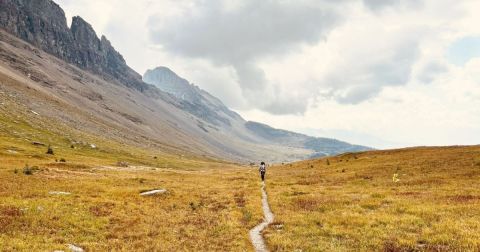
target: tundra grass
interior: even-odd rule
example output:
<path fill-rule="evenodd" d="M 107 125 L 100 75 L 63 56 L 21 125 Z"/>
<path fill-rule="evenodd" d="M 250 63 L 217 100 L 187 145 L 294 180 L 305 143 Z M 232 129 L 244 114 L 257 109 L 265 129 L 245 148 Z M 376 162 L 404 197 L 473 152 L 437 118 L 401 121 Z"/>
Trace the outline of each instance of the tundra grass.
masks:
<path fill-rule="evenodd" d="M 270 248 L 275 251 L 480 251 L 480 147 L 471 147 L 417 148 L 389 151 L 378 151 L 345 155 L 272 167 L 268 173 L 267 186 L 271 207 L 276 216 L 276 222 L 266 231 L 266 239 Z"/>

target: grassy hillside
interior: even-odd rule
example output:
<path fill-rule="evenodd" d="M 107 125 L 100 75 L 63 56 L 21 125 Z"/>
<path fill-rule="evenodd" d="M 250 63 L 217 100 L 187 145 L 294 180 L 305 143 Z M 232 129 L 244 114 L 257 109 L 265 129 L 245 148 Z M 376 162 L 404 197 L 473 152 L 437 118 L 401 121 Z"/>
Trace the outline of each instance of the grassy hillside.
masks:
<path fill-rule="evenodd" d="M 254 171 L 233 165 L 209 161 L 190 160 L 168 157 L 157 157 L 158 161 L 149 161 L 150 166 L 139 166 L 137 160 L 148 159 L 139 152 L 127 155 L 109 152 L 99 154 L 91 153 L 99 150 L 71 149 L 58 143 L 54 156 L 45 154 L 47 147 L 33 147 L 3 140 L 10 138 L 2 136 L 0 150 L 0 251 L 40 251 L 67 250 L 67 244 L 74 244 L 90 251 L 164 251 L 199 250 L 218 251 L 251 249 L 247 231 L 261 220 L 259 185 Z M 144 191 L 160 188 L 168 189 L 166 194 L 146 197 L 138 195 Z M 134 162 L 130 167 L 118 167 L 114 165 L 119 159 Z M 67 192 L 71 195 L 55 195 L 54 192 Z M 27 164 L 31 169 L 31 176 L 24 168 Z M 54 161 L 65 158 L 66 162 Z"/>
<path fill-rule="evenodd" d="M 220 161 L 163 151 L 157 148 L 140 148 L 80 131 L 37 113 L 18 101 L 17 97 L 0 89 L 0 190 L 0 251 L 42 251 L 67 250 L 67 244 L 74 244 L 90 251 L 167 251 L 198 250 L 218 251 L 233 250 L 249 250 L 248 230 L 262 220 L 259 184 L 254 170 Z M 142 191 L 163 188 L 169 190 L 166 194 L 147 197 L 139 195 Z M 130 167 L 118 167 L 119 162 L 128 162 Z M 53 155 L 47 154 L 49 144 L 53 150 Z M 66 192 L 70 195 L 56 195 L 55 192 Z"/>
<path fill-rule="evenodd" d="M 480 251 L 480 179 L 480 147 L 466 147 L 417 148 L 387 151 L 375 151 L 358 154 L 347 154 L 331 158 L 326 158 L 273 167 L 269 171 L 267 185 L 271 207 L 276 216 L 276 223 L 269 228 L 266 235 L 269 246 L 275 251 Z"/>

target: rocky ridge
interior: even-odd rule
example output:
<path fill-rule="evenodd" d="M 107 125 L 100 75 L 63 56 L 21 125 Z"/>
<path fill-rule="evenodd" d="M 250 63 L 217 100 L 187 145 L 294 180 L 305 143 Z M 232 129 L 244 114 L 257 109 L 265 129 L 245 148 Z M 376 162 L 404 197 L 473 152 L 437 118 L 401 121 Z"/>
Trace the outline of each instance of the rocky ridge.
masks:
<path fill-rule="evenodd" d="M 73 17 L 71 28 L 68 27 L 65 14 L 61 7 L 51 0 L 0 0 L 0 26 L 8 32 L 37 47 L 65 61 L 115 81 L 123 85 L 142 91 L 149 89 L 149 86 L 142 81 L 141 76 L 129 67 L 126 63 L 122 55 L 116 51 L 104 35 L 99 39 L 92 26 L 80 17 Z"/>

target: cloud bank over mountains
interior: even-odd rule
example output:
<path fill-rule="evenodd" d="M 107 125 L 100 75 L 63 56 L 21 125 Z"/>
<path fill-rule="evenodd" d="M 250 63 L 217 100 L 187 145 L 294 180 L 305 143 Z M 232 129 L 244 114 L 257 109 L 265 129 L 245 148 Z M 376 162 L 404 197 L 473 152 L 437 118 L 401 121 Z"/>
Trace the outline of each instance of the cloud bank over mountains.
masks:
<path fill-rule="evenodd" d="M 179 15 L 166 19 L 160 14 L 151 16 L 148 23 L 149 31 L 152 41 L 170 53 L 188 58 L 203 59 L 215 65 L 233 69 L 235 75 L 233 80 L 240 88 L 245 108 L 256 108 L 275 114 L 302 114 L 307 110 L 310 103 L 320 97 L 321 91 L 327 92 L 329 96 L 343 103 L 359 103 L 376 95 L 383 86 L 405 84 L 409 79 L 411 68 L 418 54 L 418 42 L 414 34 L 406 38 L 394 35 L 398 32 L 384 31 L 387 37 L 380 37 L 376 44 L 371 44 L 371 34 L 359 34 L 355 41 L 341 37 L 338 42 L 343 43 L 346 50 L 335 69 L 318 78 L 313 78 L 309 90 L 293 94 L 290 86 L 285 86 L 281 81 L 270 80 L 261 65 L 262 60 L 286 58 L 292 53 L 298 52 L 305 48 L 323 44 L 328 46 L 329 33 L 346 22 L 350 14 L 349 9 L 354 8 L 355 1 L 259 1 L 250 0 L 237 2 L 213 0 L 195 2 Z M 363 0 L 364 6 L 375 11 L 386 8 L 413 7 L 420 5 L 420 1 L 408 1 L 401 4 L 396 1 Z M 294 66 L 284 71 L 299 71 Z M 352 66 L 352 62 L 360 63 L 364 61 L 360 66 Z M 358 44 L 349 50 L 351 42 Z M 383 54 L 376 55 L 383 50 Z"/>

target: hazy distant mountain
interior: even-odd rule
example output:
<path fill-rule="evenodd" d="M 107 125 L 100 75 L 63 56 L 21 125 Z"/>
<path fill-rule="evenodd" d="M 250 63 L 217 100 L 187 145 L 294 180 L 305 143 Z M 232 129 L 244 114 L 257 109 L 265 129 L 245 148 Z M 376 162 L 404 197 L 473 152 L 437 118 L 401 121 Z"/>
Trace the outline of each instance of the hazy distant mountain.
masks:
<path fill-rule="evenodd" d="M 199 96 L 194 86 L 190 84 L 187 80 L 180 77 L 170 69 L 166 67 L 158 67 L 152 70 L 147 70 L 143 77 L 143 81 L 154 85 L 163 91 L 169 93 L 173 95 L 179 99 L 186 100 L 192 100 L 190 101 L 198 100 Z"/>
<path fill-rule="evenodd" d="M 265 141 L 277 144 L 297 147 L 309 149 L 313 150 L 315 152 L 310 157 L 316 157 L 340 154 L 347 152 L 356 152 L 360 151 L 371 150 L 371 148 L 358 145 L 354 145 L 334 139 L 313 137 L 289 131 L 278 129 L 276 129 L 264 124 L 250 121 L 246 123 L 246 127 L 260 137 Z"/>
<path fill-rule="evenodd" d="M 166 67 L 158 67 L 152 70 L 147 70 L 143 77 L 144 81 L 157 87 L 161 90 L 170 94 L 179 100 L 182 109 L 216 126 L 226 125 L 231 126 L 231 120 L 244 120 L 237 114 L 229 109 L 217 98 L 211 95 L 207 92 L 194 85 L 189 83 L 187 80 L 180 77 L 175 73 Z"/>

